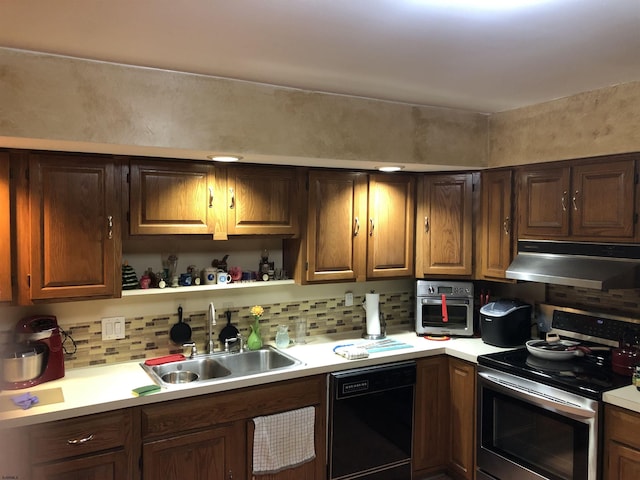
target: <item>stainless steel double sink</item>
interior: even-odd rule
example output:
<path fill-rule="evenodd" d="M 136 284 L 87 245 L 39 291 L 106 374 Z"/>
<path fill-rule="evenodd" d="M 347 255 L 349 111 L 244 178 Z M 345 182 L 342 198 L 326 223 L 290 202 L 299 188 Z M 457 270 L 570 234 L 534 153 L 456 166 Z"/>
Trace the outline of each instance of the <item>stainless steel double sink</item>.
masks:
<path fill-rule="evenodd" d="M 279 370 L 293 368 L 303 364 L 299 360 L 281 351 L 270 346 L 266 346 L 258 350 L 241 352 L 237 353 L 221 352 L 154 366 L 145 365 L 144 362 L 140 364 L 154 382 L 161 386 L 170 386 L 194 383 L 198 384 L 209 383 L 222 379 L 236 378 Z"/>

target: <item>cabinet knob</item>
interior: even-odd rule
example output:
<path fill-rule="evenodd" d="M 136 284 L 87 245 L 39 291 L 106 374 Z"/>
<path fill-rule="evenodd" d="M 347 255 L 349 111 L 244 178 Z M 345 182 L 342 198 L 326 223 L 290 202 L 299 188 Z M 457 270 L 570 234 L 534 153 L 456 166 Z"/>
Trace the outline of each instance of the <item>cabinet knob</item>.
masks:
<path fill-rule="evenodd" d="M 358 235 L 359 233 L 360 228 L 359 219 L 358 217 L 355 217 L 354 222 L 354 230 L 353 235 L 354 237 Z"/>
<path fill-rule="evenodd" d="M 562 211 L 566 211 L 567 209 L 566 201 L 567 199 L 567 191 L 563 191 L 562 198 L 561 196 L 561 201 Z"/>
<path fill-rule="evenodd" d="M 503 226 L 504 232 L 507 236 L 508 235 L 510 231 L 510 217 L 506 217 L 503 223 Z"/>
<path fill-rule="evenodd" d="M 209 189 L 209 208 L 213 208 L 213 199 L 214 201 L 213 187 L 210 186 Z"/>
<path fill-rule="evenodd" d="M 573 209 L 576 211 L 578 210 L 577 201 L 577 197 L 579 194 L 579 190 L 576 190 L 572 198 Z"/>
<path fill-rule="evenodd" d="M 425 233 L 429 233 L 430 227 L 429 221 L 429 217 L 427 216 L 425 216 L 424 219 L 424 225 Z"/>
<path fill-rule="evenodd" d="M 109 215 L 107 218 L 108 230 L 107 235 L 109 240 L 113 238 L 113 216 Z"/>
<path fill-rule="evenodd" d="M 370 229 L 369 236 L 373 236 L 374 232 L 374 222 L 373 218 L 370 218 Z"/>

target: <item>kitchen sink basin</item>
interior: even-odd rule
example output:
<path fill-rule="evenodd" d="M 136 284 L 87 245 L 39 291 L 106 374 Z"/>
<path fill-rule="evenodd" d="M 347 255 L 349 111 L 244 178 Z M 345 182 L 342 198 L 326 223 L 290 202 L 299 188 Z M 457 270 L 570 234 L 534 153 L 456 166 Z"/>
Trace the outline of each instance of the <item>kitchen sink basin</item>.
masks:
<path fill-rule="evenodd" d="M 148 366 L 143 363 L 140 364 L 157 385 L 166 386 L 185 384 L 196 384 L 207 383 L 224 378 L 234 378 L 295 367 L 302 364 L 299 360 L 272 347 L 266 346 L 259 350 L 236 353 L 223 352 L 200 356 L 190 359 L 153 366 Z"/>

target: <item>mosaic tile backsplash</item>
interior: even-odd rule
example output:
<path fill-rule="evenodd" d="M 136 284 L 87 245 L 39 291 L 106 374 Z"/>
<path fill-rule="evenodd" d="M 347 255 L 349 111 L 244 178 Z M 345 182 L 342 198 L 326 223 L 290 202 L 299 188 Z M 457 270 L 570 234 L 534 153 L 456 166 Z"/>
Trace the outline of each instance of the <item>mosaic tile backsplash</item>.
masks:
<path fill-rule="evenodd" d="M 173 353 L 188 353 L 186 349 L 172 343 L 169 334 L 171 328 L 178 320 L 177 311 L 163 315 L 126 318 L 126 339 L 102 342 L 100 321 L 70 326 L 63 326 L 74 340 L 77 348 L 75 354 L 66 355 L 65 365 L 67 369 L 123 362 L 161 356 Z M 292 339 L 294 320 L 303 315 L 307 320 L 307 336 L 353 331 L 364 332 L 366 319 L 364 310 L 361 306 L 365 297 L 354 296 L 354 306 L 345 307 L 343 297 L 283 304 L 262 305 L 266 311 L 260 321 L 263 342 L 274 344 L 277 325 L 288 325 Z M 380 310 L 384 315 L 388 328 L 402 326 L 409 330 L 413 329 L 413 292 L 380 294 Z M 206 311 L 184 311 L 183 320 L 192 328 L 192 340 L 196 342 L 199 350 L 203 351 L 207 338 Z M 250 332 L 251 315 L 248 307 L 231 309 L 231 322 L 246 339 Z M 213 330 L 216 349 L 221 350 L 217 335 L 227 323 L 225 310 L 216 310 L 216 325 Z M 71 350 L 70 340 L 66 342 L 67 350 Z"/>

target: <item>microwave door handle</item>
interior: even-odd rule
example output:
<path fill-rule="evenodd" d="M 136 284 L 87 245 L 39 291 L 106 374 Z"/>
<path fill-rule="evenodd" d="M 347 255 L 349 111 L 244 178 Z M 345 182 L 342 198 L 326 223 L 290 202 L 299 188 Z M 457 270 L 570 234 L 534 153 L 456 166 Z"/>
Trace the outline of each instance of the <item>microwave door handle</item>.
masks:
<path fill-rule="evenodd" d="M 478 375 L 487 383 L 491 384 L 491 389 L 511 396 L 522 400 L 531 404 L 543 407 L 547 407 L 562 412 L 579 420 L 592 418 L 597 414 L 594 410 L 587 408 L 582 408 L 578 406 L 574 406 L 554 400 L 553 397 L 546 398 L 521 388 L 510 382 L 505 382 L 494 376 L 489 373 L 479 371 Z"/>
<path fill-rule="evenodd" d="M 441 298 L 441 303 L 442 319 L 443 323 L 448 323 L 448 313 L 446 301 L 446 295 L 442 293 Z"/>

